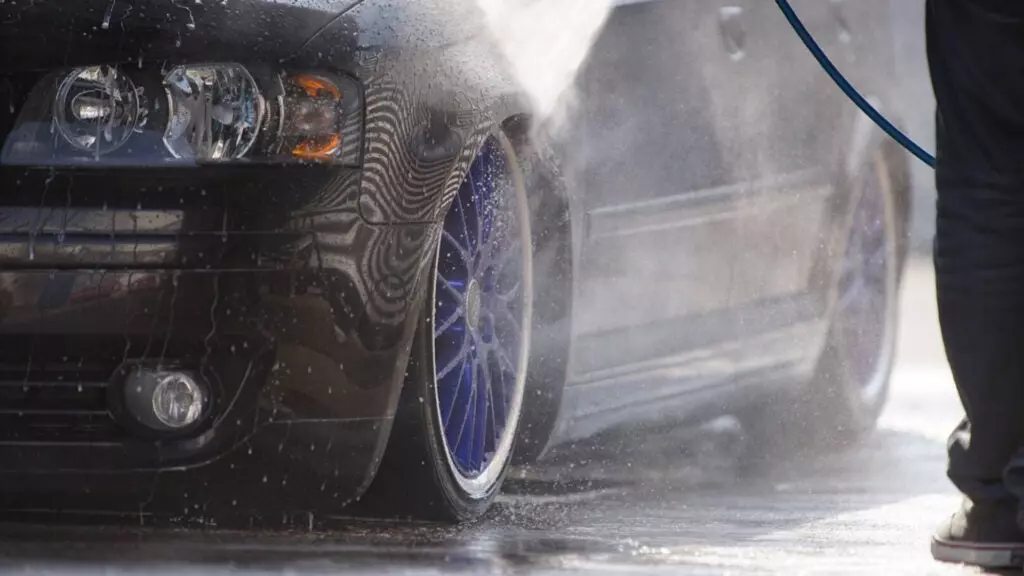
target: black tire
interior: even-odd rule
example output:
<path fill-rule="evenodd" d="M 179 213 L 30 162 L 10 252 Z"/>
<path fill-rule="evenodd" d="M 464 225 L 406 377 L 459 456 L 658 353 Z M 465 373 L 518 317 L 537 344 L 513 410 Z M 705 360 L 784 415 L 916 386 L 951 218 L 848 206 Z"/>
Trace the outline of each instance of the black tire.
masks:
<path fill-rule="evenodd" d="M 435 376 L 434 327 L 435 277 L 438 265 L 436 259 L 430 269 L 428 296 L 414 342 L 405 383 L 383 461 L 365 499 L 373 514 L 430 521 L 461 522 L 477 518 L 486 511 L 499 491 L 510 462 L 518 429 L 526 377 L 526 362 L 529 357 L 529 321 L 522 324 L 524 334 L 517 381 L 505 427 L 511 440 L 506 444 L 503 440 L 495 450 L 493 458 L 478 478 L 471 478 L 460 472 L 447 448 Z M 517 214 L 523 241 L 522 270 L 525 318 L 530 318 L 532 306 L 532 250 L 529 211 L 522 172 L 513 146 L 503 132 L 497 130 L 490 134 L 510 160 L 509 172 L 515 188 Z"/>
<path fill-rule="evenodd" d="M 573 273 L 572 252 L 572 223 L 567 190 L 558 155 L 546 141 L 546 137 L 532 133 L 526 118 L 519 117 L 506 124 L 524 171 L 529 194 L 534 256 L 534 289 L 531 349 L 526 392 L 513 462 L 513 466 L 530 466 L 544 454 L 557 423 L 572 352 L 571 342 Z"/>

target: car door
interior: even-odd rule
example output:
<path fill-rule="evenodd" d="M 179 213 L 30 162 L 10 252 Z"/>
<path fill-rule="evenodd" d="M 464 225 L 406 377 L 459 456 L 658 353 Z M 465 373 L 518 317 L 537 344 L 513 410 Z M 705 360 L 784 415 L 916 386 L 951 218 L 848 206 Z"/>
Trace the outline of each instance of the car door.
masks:
<path fill-rule="evenodd" d="M 743 58 L 744 34 L 728 4 L 700 0 L 654 1 L 621 4 L 610 17 L 580 73 L 572 148 L 579 163 L 572 181 L 583 195 L 585 222 L 579 268 L 580 280 L 574 308 L 576 339 L 571 386 L 607 382 L 611 374 L 636 373 L 655 365 L 672 364 L 681 354 L 716 347 L 735 340 L 737 325 L 731 313 L 737 248 L 737 208 L 746 185 L 737 169 L 746 146 L 738 110 L 743 94 L 735 86 L 735 66 Z M 680 388 L 688 379 L 677 376 L 665 386 Z M 729 372 L 728 365 L 715 367 L 723 375 Z"/>
<path fill-rule="evenodd" d="M 747 59 L 736 68 L 747 95 L 741 105 L 747 149 L 738 170 L 750 185 L 741 197 L 738 215 L 733 305 L 743 328 L 740 333 L 745 342 L 735 364 L 742 370 L 755 370 L 804 358 L 821 338 L 821 320 L 826 310 L 826 283 L 817 267 L 834 231 L 830 208 L 836 193 L 836 173 L 840 158 L 837 146 L 847 129 L 840 92 L 833 86 L 790 27 L 774 3 L 761 0 L 733 0 L 749 20 Z M 804 22 L 831 55 L 841 58 L 848 33 L 836 1 L 798 0 L 792 3 Z"/>

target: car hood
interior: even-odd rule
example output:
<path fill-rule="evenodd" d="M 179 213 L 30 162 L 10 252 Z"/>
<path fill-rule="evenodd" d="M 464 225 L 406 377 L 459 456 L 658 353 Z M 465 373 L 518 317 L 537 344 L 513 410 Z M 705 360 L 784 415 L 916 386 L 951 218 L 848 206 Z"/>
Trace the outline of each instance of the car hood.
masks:
<path fill-rule="evenodd" d="M 181 59 L 281 60 L 296 52 L 306 41 L 338 16 L 362 0 L 10 0 L 0 3 L 0 60 L 4 73 L 63 65 Z"/>

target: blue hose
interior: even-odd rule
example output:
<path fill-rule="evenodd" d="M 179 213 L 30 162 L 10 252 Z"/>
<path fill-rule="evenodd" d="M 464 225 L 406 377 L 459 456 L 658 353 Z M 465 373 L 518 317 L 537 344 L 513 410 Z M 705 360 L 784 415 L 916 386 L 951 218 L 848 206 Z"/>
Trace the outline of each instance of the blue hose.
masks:
<path fill-rule="evenodd" d="M 803 24 L 791 6 L 788 0 L 775 0 L 778 6 L 796 33 L 821 66 L 847 97 L 884 131 L 912 154 L 930 167 L 935 168 L 936 158 L 922 148 L 890 122 L 861 95 L 846 79 L 833 64 Z"/>

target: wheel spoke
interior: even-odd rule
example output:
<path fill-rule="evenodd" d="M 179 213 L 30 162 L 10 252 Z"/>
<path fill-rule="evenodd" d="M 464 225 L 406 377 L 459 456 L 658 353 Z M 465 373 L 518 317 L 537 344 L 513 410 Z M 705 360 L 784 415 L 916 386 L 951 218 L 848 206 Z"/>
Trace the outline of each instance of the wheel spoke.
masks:
<path fill-rule="evenodd" d="M 510 328 L 513 334 L 520 334 L 520 323 L 518 319 L 514 317 L 511 311 L 499 307 L 492 315 L 498 325 L 497 316 L 501 316 L 501 325 Z"/>
<path fill-rule="evenodd" d="M 442 379 L 458 365 L 460 360 L 463 360 L 471 351 L 469 344 L 470 338 L 464 332 L 462 346 L 455 358 L 438 373 L 437 379 Z"/>
<path fill-rule="evenodd" d="M 500 272 L 504 270 L 505 266 L 517 259 L 520 253 L 520 247 L 521 240 L 514 238 L 510 240 L 503 238 L 503 242 L 495 243 L 500 245 L 499 257 L 492 260 L 490 264 Z M 515 226 L 517 223 L 511 222 L 507 223 L 509 227 Z"/>
<path fill-rule="evenodd" d="M 459 309 L 464 308 L 465 304 L 465 299 L 459 289 L 462 286 L 456 286 L 455 283 L 449 281 L 442 276 L 438 275 L 438 280 L 444 289 L 452 296 L 456 299 Z"/>
<path fill-rule="evenodd" d="M 448 231 L 444 231 L 442 234 L 443 239 L 447 240 L 457 251 L 468 272 L 473 269 L 472 256 L 466 250 L 466 248 L 459 244 L 456 238 L 453 237 Z"/>
<path fill-rule="evenodd" d="M 505 354 L 504 351 L 498 348 L 498 355 L 499 359 L 498 374 L 501 383 L 502 401 L 502 424 L 506 423 L 509 413 L 509 390 L 507 381 L 505 376 L 506 372 L 500 368 L 500 362 L 502 358 L 511 365 L 511 363 Z M 516 378 L 515 370 L 513 367 L 511 371 L 513 378 Z"/>
<path fill-rule="evenodd" d="M 459 419 L 457 433 L 451 445 L 453 451 L 458 451 L 465 429 L 468 418 L 470 402 L 460 402 L 457 396 L 455 400 L 455 405 L 463 410 L 462 417 Z M 463 394 L 472 398 L 473 390 L 473 381 L 474 361 L 471 359 L 463 365 L 463 377 L 468 382 L 467 387 L 463 388 Z"/>
<path fill-rule="evenodd" d="M 515 375 L 517 371 L 515 364 L 510 358 L 503 347 L 497 346 L 495 349 L 500 360 L 504 361 L 505 364 L 510 372 Z"/>
<path fill-rule="evenodd" d="M 469 225 L 463 204 L 462 192 L 460 187 L 460 191 L 454 202 L 457 206 L 461 221 L 464 236 L 467 247 L 471 251 L 475 249 L 472 243 L 470 234 L 469 233 Z"/>
<path fill-rule="evenodd" d="M 487 402 L 489 394 L 485 382 L 485 374 L 487 374 L 486 364 L 482 361 L 478 363 L 478 368 L 480 375 L 477 380 L 477 394 L 474 413 L 474 433 L 472 446 L 474 455 L 473 461 L 475 469 L 482 469 L 486 453 L 486 430 L 488 410 Z"/>
<path fill-rule="evenodd" d="M 510 280 L 506 273 L 509 266 L 514 266 L 518 268 L 522 266 L 522 259 L 519 253 L 519 242 L 517 241 L 512 249 L 508 250 L 502 258 L 492 264 L 496 278 L 495 283 L 495 289 L 497 293 L 507 299 L 517 296 L 521 279 L 517 276 L 511 279 L 511 287 L 505 288 L 505 284 Z"/>
<path fill-rule="evenodd" d="M 474 469 L 473 461 L 474 443 L 476 428 L 476 407 L 478 391 L 478 366 L 476 361 L 473 361 L 471 371 L 472 372 L 470 397 L 466 407 L 466 416 L 463 425 L 463 431 L 460 435 L 460 439 L 464 437 L 465 429 L 468 427 L 469 436 L 467 440 L 465 453 L 468 457 L 470 469 Z M 463 444 L 459 441 L 459 445 Z"/>
<path fill-rule="evenodd" d="M 435 326 L 434 334 L 435 338 L 446 332 L 450 328 L 461 318 L 462 318 L 464 313 L 462 308 L 458 308 L 450 317 L 438 326 Z"/>
<path fill-rule="evenodd" d="M 521 282 L 516 282 L 510 289 L 505 292 L 497 289 L 495 291 L 495 295 L 507 305 L 514 304 L 518 304 L 517 300 L 519 295 L 519 291 L 521 286 Z"/>
<path fill-rule="evenodd" d="M 496 450 L 499 440 L 497 437 L 497 432 L 499 424 L 495 414 L 494 388 L 492 380 L 490 355 L 487 354 L 483 363 L 485 367 L 484 374 L 484 382 L 487 392 L 487 401 L 491 426 L 488 431 L 485 427 L 485 432 L 490 444 L 491 451 Z"/>
<path fill-rule="evenodd" d="M 505 350 L 499 347 L 497 354 L 499 358 L 499 364 L 504 364 L 508 370 L 502 369 L 500 365 L 498 372 L 502 383 L 505 413 L 507 414 L 508 408 L 508 383 L 506 379 L 506 373 L 512 378 L 514 386 L 519 376 L 517 368 L 505 351 Z"/>
<path fill-rule="evenodd" d="M 447 430 L 451 415 L 457 403 L 459 392 L 461 389 L 465 374 L 465 369 L 468 358 L 463 360 L 459 372 L 459 376 L 456 382 L 455 388 L 450 401 L 448 403 L 447 415 L 445 412 L 442 406 L 442 424 L 444 429 Z"/>

